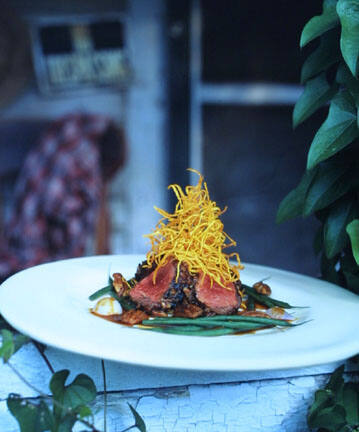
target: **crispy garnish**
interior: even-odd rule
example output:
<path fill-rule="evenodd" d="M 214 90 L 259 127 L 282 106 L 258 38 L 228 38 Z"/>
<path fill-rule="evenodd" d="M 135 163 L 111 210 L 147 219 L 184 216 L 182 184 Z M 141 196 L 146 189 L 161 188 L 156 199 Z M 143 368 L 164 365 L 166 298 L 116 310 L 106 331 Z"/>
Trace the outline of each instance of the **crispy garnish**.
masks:
<path fill-rule="evenodd" d="M 225 254 L 222 249 L 237 245 L 223 230 L 223 224 L 218 217 L 224 213 L 226 209 L 221 210 L 214 201 L 210 200 L 207 185 L 203 180 L 203 176 L 197 170 L 189 169 L 199 175 L 199 180 L 196 186 L 187 186 L 184 192 L 180 186 L 175 184 L 169 186 L 174 192 L 178 200 L 174 213 L 169 213 L 156 207 L 155 208 L 163 217 L 158 223 L 153 233 L 146 235 L 150 240 L 152 247 L 147 256 L 147 265 L 152 266 L 154 262 L 157 266 L 153 276 L 155 281 L 158 269 L 173 259 L 178 262 L 176 279 L 178 279 L 181 263 L 185 261 L 191 274 L 201 273 L 210 277 L 212 282 L 216 282 L 223 287 L 228 287 L 229 284 L 239 280 L 239 270 L 243 268 L 237 253 Z M 229 263 L 230 258 L 235 258 L 236 264 Z"/>

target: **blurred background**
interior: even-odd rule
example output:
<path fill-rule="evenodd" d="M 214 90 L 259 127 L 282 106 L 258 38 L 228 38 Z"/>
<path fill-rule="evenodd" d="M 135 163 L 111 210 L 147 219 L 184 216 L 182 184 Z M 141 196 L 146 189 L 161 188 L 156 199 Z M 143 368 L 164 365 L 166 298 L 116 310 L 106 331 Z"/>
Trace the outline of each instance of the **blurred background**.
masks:
<path fill-rule="evenodd" d="M 98 253 L 146 253 L 149 245 L 142 235 L 151 231 L 159 218 L 152 206 L 172 210 L 175 202 L 166 186 L 173 181 L 185 185 L 198 179 L 185 168 L 196 168 L 204 174 L 213 200 L 229 208 L 223 217 L 226 232 L 238 242 L 238 250 L 243 261 L 273 266 L 316 276 L 319 268 L 311 246 L 317 223 L 311 218 L 275 225 L 275 216 L 280 201 L 297 184 L 306 164 L 306 153 L 316 129 L 324 117 L 321 111 L 293 132 L 291 118 L 293 107 L 301 93 L 300 68 L 306 53 L 299 50 L 300 31 L 308 19 L 321 12 L 321 1 L 291 2 L 280 0 L 272 2 L 197 0 L 78 0 L 59 2 L 40 0 L 1 0 L 0 59 L 0 279 L 24 267 L 48 260 Z"/>

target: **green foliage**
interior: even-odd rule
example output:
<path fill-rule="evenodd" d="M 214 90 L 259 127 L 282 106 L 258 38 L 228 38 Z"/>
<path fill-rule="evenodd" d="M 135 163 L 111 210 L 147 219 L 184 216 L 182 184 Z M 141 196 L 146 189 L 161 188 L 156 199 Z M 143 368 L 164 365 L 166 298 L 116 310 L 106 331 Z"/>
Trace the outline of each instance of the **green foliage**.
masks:
<path fill-rule="evenodd" d="M 320 43 L 317 49 L 311 53 L 305 61 L 302 67 L 301 74 L 301 83 L 303 84 L 310 79 L 314 77 L 322 72 L 326 71 L 329 67 L 336 63 L 340 61 L 340 50 L 338 40 L 338 35 L 336 29 L 334 29 L 322 35 L 320 39 Z"/>
<path fill-rule="evenodd" d="M 352 221 L 346 226 L 346 230 L 350 238 L 351 242 L 352 249 L 353 255 L 357 264 L 359 265 L 359 220 L 357 219 L 356 219 Z"/>
<path fill-rule="evenodd" d="M 308 155 L 308 169 L 315 167 L 318 163 L 331 157 L 351 143 L 359 134 L 357 123 L 357 110 L 353 98 L 349 92 L 345 90 L 336 94 L 330 104 L 329 112 L 327 118 L 317 132 L 312 142 Z"/>
<path fill-rule="evenodd" d="M 337 92 L 337 85 L 330 86 L 328 83 L 324 73 L 323 73 L 306 82 L 304 91 L 297 103 L 294 110 L 293 117 L 293 126 L 295 127 L 301 123 L 332 98 Z"/>
<path fill-rule="evenodd" d="M 50 389 L 52 393 L 54 403 L 53 410 L 54 420 L 59 426 L 62 425 L 62 430 L 67 430 L 71 431 L 77 419 L 77 414 L 81 412 L 83 413 L 83 409 L 89 403 L 93 402 L 96 396 L 96 388 L 94 383 L 91 378 L 83 374 L 78 375 L 71 384 L 66 386 L 65 383 L 69 375 L 69 370 L 61 370 L 53 375 L 50 382 Z M 87 407 L 89 415 L 92 415 L 91 410 Z"/>
<path fill-rule="evenodd" d="M 320 429 L 321 432 L 335 432 L 354 431 L 359 430 L 359 387 L 357 383 L 348 382 L 344 384 L 343 373 L 345 367 L 341 366 L 334 372 L 325 388 L 318 390 L 315 394 L 314 402 L 309 409 L 308 416 L 308 426 L 312 429 Z"/>
<path fill-rule="evenodd" d="M 304 91 L 296 105 L 293 114 L 293 125 L 296 126 L 307 119 L 320 107 L 329 106 L 327 117 L 314 135 L 308 151 L 307 169 L 299 183 L 280 203 L 277 215 L 277 222 L 283 222 L 293 217 L 315 215 L 321 224 L 314 240 L 314 252 L 320 256 L 320 265 L 323 278 L 359 293 L 359 120 L 358 112 L 359 102 L 358 58 L 359 54 L 359 0 L 324 0 L 322 14 L 313 18 L 304 26 L 300 43 L 301 47 L 320 37 L 319 43 L 303 64 L 301 82 L 305 84 Z"/>
<path fill-rule="evenodd" d="M 93 415 L 90 405 L 95 400 L 97 393 L 96 387 L 92 379 L 84 374 L 78 374 L 71 383 L 65 384 L 71 371 L 67 370 L 62 370 L 53 374 L 49 385 L 52 395 L 50 397 L 38 390 L 40 397 L 36 399 L 26 399 L 17 394 L 10 394 L 7 399 L 7 406 L 10 412 L 18 422 L 20 432 L 72 432 L 74 427 L 79 423 L 85 426 L 87 431 L 100 432 L 93 424 Z M 2 334 L 2 343 L 0 349 L 0 356 L 26 385 L 30 385 L 10 363 L 11 356 L 26 343 L 31 341 L 26 336 L 3 329 Z M 146 432 L 145 423 L 137 411 L 129 404 L 135 423 L 124 430 L 137 429 L 141 432 Z M 37 389 L 31 385 L 32 389 Z"/>
<path fill-rule="evenodd" d="M 342 55 L 352 74 L 356 77 L 357 75 L 357 71 L 359 51 L 359 4 L 358 0 L 339 0 L 337 6 L 337 12 L 340 19 L 341 27 L 341 33 L 340 44 Z"/>
<path fill-rule="evenodd" d="M 18 351 L 23 345 L 29 342 L 29 338 L 21 334 L 14 334 L 9 330 L 5 329 L 1 331 L 2 341 L 2 345 L 0 348 L 0 356 L 3 360 L 6 363 L 14 353 Z"/>
<path fill-rule="evenodd" d="M 323 5 L 323 11 L 321 15 L 313 17 L 314 18 L 310 19 L 303 29 L 300 41 L 300 46 L 303 47 L 311 41 L 331 29 L 337 25 L 339 20 L 338 16 L 336 12 L 336 0 L 324 0 Z"/>
<path fill-rule="evenodd" d="M 40 432 L 54 430 L 54 418 L 47 404 L 42 400 L 37 403 L 32 402 L 22 399 L 20 395 L 14 394 L 10 394 L 7 400 L 7 405 L 10 412 L 17 420 L 19 424 L 21 432 Z"/>
<path fill-rule="evenodd" d="M 135 422 L 135 427 L 137 427 L 140 431 L 141 432 L 146 432 L 146 426 L 143 420 L 136 410 L 133 408 L 131 404 L 128 404 L 131 411 L 133 415 Z"/>
<path fill-rule="evenodd" d="M 355 213 L 355 203 L 349 196 L 339 201 L 337 205 L 333 206 L 330 210 L 324 225 L 324 249 L 326 256 L 330 259 L 335 257 L 345 247 L 349 240 L 346 234 L 346 227 L 353 218 Z"/>

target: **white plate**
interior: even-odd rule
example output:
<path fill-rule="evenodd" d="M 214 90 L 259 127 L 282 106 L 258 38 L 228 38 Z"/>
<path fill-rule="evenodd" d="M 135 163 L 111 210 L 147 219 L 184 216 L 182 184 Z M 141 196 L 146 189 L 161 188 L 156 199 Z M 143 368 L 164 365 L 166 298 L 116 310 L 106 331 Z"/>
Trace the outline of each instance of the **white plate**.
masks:
<path fill-rule="evenodd" d="M 38 266 L 20 272 L 5 281 L 0 288 L 0 312 L 16 329 L 43 343 L 59 348 L 95 357 L 139 365 L 194 370 L 231 371 L 253 371 L 311 366 L 344 359 L 359 353 L 359 339 L 356 334 L 359 324 L 359 297 L 334 285 L 312 278 L 271 268 L 247 264 L 240 277 L 244 283 L 250 284 L 269 276 L 274 297 L 295 305 L 311 306 L 309 309 L 296 309 L 300 319 L 312 320 L 295 328 L 267 330 L 239 336 L 201 337 L 169 335 L 125 327 L 102 319 L 90 314 L 89 309 L 94 303 L 88 300 L 88 296 L 101 287 L 106 285 L 109 271 L 118 271 L 131 278 L 143 256 L 124 255 L 90 257 L 66 260 Z"/>

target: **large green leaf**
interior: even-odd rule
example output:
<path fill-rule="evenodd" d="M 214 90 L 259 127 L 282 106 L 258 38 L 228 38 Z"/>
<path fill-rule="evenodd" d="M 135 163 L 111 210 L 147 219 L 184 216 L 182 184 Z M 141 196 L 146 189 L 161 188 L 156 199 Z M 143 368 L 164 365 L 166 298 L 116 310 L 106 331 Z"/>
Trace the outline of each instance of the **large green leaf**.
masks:
<path fill-rule="evenodd" d="M 356 106 L 359 106 L 359 80 L 352 75 L 348 68 L 346 64 L 342 63 L 341 63 L 338 68 L 336 76 L 336 81 L 347 89 L 350 93 L 354 100 Z"/>
<path fill-rule="evenodd" d="M 322 409 L 316 417 L 312 418 L 310 422 L 308 421 L 310 428 L 323 428 L 328 431 L 335 432 L 342 428 L 346 423 L 346 413 L 344 407 L 340 405 L 335 405 L 330 407 Z"/>
<path fill-rule="evenodd" d="M 347 288 L 351 291 L 357 294 L 359 294 L 359 275 L 348 271 L 343 271 L 343 273 L 346 283 Z"/>
<path fill-rule="evenodd" d="M 54 407 L 54 412 L 57 419 L 61 418 L 65 416 L 78 408 L 91 402 L 96 398 L 96 388 L 92 379 L 86 375 L 82 374 L 77 375 L 77 376 L 72 383 L 66 386 L 65 383 L 69 374 L 69 370 L 62 370 L 55 373 L 50 382 L 50 389 L 56 402 L 62 406 L 60 407 L 55 404 Z"/>
<path fill-rule="evenodd" d="M 335 204 L 330 210 L 324 226 L 324 247 L 326 256 L 330 259 L 340 252 L 347 244 L 349 239 L 346 233 L 346 226 L 353 218 L 355 214 L 355 201 L 350 197 L 346 197 Z"/>
<path fill-rule="evenodd" d="M 307 170 L 304 174 L 300 182 L 297 187 L 290 192 L 282 201 L 279 206 L 276 218 L 276 223 L 281 223 L 292 218 L 302 215 L 303 208 L 307 191 L 311 184 L 316 174 L 317 170 Z"/>
<path fill-rule="evenodd" d="M 332 259 L 328 259 L 325 254 L 325 252 L 323 252 L 321 256 L 320 266 L 321 272 L 322 277 L 326 280 L 337 285 L 339 285 L 343 286 L 344 282 L 344 281 L 341 276 L 340 273 L 338 273 L 336 269 L 336 265 L 338 261 L 338 260 L 337 256 Z"/>
<path fill-rule="evenodd" d="M 332 374 L 325 388 L 330 391 L 335 395 L 337 395 L 342 389 L 344 385 L 343 372 L 344 374 L 344 365 L 340 365 L 342 366 L 337 367 L 333 373 Z"/>
<path fill-rule="evenodd" d="M 359 134 L 356 122 L 357 116 L 357 110 L 352 97 L 348 91 L 342 91 L 335 96 L 331 103 L 328 116 L 316 134 L 311 145 L 308 155 L 308 169 L 312 169 L 320 162 L 327 159 L 351 143 Z"/>
<path fill-rule="evenodd" d="M 16 419 L 19 424 L 21 432 L 41 432 L 53 430 L 54 420 L 52 414 L 44 401 L 40 401 L 37 405 L 33 402 L 28 401 L 15 394 L 10 394 L 7 400 L 7 405 L 10 412 Z"/>
<path fill-rule="evenodd" d="M 307 81 L 303 92 L 296 104 L 293 113 L 293 127 L 295 127 L 305 120 L 318 109 L 331 99 L 336 93 L 339 87 L 335 84 L 331 86 L 328 83 L 324 73 L 323 73 L 318 76 Z"/>
<path fill-rule="evenodd" d="M 303 215 L 307 216 L 314 212 L 327 206 L 347 193 L 353 185 L 356 179 L 355 172 L 343 161 L 332 161 L 322 163 L 319 167 L 318 173 L 308 189 L 303 210 Z"/>
<path fill-rule="evenodd" d="M 359 424 L 359 398 L 358 385 L 353 383 L 354 382 L 349 382 L 344 385 L 343 394 L 343 405 L 345 409 L 346 413 L 346 420 L 349 425 L 354 426 Z"/>
<path fill-rule="evenodd" d="M 339 0 L 337 6 L 337 12 L 340 19 L 342 31 L 341 32 L 340 46 L 343 57 L 353 75 L 357 76 L 359 50 L 359 0 Z"/>
<path fill-rule="evenodd" d="M 315 16 L 309 20 L 303 29 L 301 36 L 300 42 L 300 46 L 303 47 L 312 40 L 326 32 L 340 23 L 336 10 L 336 0 L 324 0 L 323 5 L 323 11 L 321 15 Z"/>
<path fill-rule="evenodd" d="M 14 334 L 10 331 L 4 328 L 1 332 L 2 340 L 2 344 L 0 348 L 0 356 L 4 362 L 7 362 L 13 354 L 17 352 L 22 346 L 31 340 L 26 336 L 18 333 Z"/>
<path fill-rule="evenodd" d="M 320 251 L 321 252 L 323 245 L 323 227 L 321 226 L 317 229 L 313 242 L 313 248 L 315 255 L 319 255 Z"/>
<path fill-rule="evenodd" d="M 353 255 L 358 266 L 359 266 L 359 219 L 355 219 L 347 225 L 346 230 L 350 238 Z"/>
<path fill-rule="evenodd" d="M 332 30 L 332 31 L 325 33 L 321 38 L 320 44 L 317 49 L 310 54 L 307 58 L 303 64 L 301 71 L 301 84 L 305 83 L 308 79 L 312 78 L 316 75 L 327 70 L 331 66 L 340 60 L 339 38 L 336 30 Z"/>
<path fill-rule="evenodd" d="M 321 389 L 317 391 L 316 391 L 313 404 L 310 406 L 308 414 L 308 424 L 310 427 L 314 427 L 312 425 L 320 412 L 324 409 L 329 407 L 333 405 L 333 398 L 330 392 L 329 392 L 325 390 Z"/>

